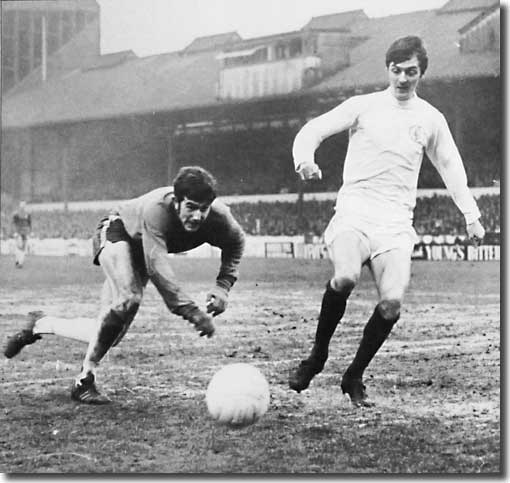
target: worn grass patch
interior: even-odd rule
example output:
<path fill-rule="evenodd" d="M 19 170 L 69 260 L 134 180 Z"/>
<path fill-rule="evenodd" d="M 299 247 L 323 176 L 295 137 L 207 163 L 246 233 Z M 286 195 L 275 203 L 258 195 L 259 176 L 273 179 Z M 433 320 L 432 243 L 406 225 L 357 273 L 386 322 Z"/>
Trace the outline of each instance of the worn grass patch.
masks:
<path fill-rule="evenodd" d="M 97 375 L 100 388 L 115 401 L 104 408 L 77 405 L 69 399 L 69 385 L 79 369 L 86 346 L 77 342 L 49 336 L 23 350 L 14 360 L 0 359 L 0 473 L 82 473 L 267 474 L 495 474 L 501 472 L 500 407 L 499 265 L 495 263 L 415 262 L 402 318 L 366 372 L 367 391 L 377 406 L 367 409 L 354 409 L 339 388 L 341 376 L 355 352 L 364 325 L 376 302 L 376 293 L 367 271 L 349 301 L 346 315 L 332 342 L 329 361 L 307 390 L 298 395 L 287 388 L 288 373 L 311 348 L 321 295 L 331 271 L 328 261 L 246 259 L 242 265 L 241 279 L 232 292 L 228 311 L 217 319 L 218 334 L 209 341 L 199 337 L 189 324 L 169 313 L 152 285 L 148 287 L 140 312 L 123 342 L 106 356 Z M 15 270 L 11 258 L 0 257 L 0 331 L 4 337 L 18 329 L 27 311 L 39 308 L 57 316 L 95 316 L 102 278 L 101 271 L 82 258 L 31 257 L 23 270 Z M 249 362 L 262 369 L 271 386 L 271 404 L 268 412 L 256 425 L 238 430 L 218 427 L 208 418 L 204 398 L 208 381 L 221 366 L 236 362 Z M 218 268 L 218 260 L 197 260 L 175 257 L 174 269 L 190 294 L 202 303 Z"/>

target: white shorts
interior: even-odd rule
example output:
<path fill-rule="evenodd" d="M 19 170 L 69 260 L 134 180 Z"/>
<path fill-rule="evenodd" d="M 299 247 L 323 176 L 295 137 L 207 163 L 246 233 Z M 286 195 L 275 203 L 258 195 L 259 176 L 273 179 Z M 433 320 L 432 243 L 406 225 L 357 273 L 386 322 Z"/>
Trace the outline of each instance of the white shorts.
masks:
<path fill-rule="evenodd" d="M 370 260 L 382 253 L 395 249 L 403 249 L 412 253 L 414 246 L 419 240 L 414 229 L 410 224 L 388 226 L 337 212 L 330 221 L 324 233 L 324 240 L 329 250 L 337 237 L 343 233 L 350 232 L 354 232 L 366 247 L 369 253 Z"/>

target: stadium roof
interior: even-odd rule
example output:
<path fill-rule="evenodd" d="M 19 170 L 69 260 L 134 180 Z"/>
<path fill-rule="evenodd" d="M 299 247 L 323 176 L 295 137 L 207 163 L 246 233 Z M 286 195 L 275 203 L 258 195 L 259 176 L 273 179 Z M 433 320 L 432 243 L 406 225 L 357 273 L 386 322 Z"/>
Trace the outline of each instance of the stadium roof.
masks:
<path fill-rule="evenodd" d="M 449 0 L 444 6 L 439 9 L 439 13 L 457 13 L 461 11 L 465 11 L 485 9 L 489 8 L 495 5 L 499 5 L 499 0 Z"/>
<path fill-rule="evenodd" d="M 127 54 L 109 57 L 120 61 L 115 66 L 106 61 L 107 67 L 88 70 L 77 69 L 38 87 L 4 96 L 2 106 L 2 128 L 16 128 L 57 123 L 109 118 L 172 111 L 217 105 L 222 103 L 217 97 L 216 85 L 221 65 L 216 58 L 223 48 L 213 48 L 194 53 L 184 51 L 139 58 Z M 370 19 L 355 13 L 359 21 L 351 24 L 351 34 L 369 38 L 352 49 L 350 66 L 325 79 L 321 83 L 301 92 L 340 91 L 344 89 L 385 85 L 387 81 L 384 65 L 385 50 L 397 36 L 416 34 L 424 37 L 431 61 L 425 79 L 451 79 L 467 77 L 487 77 L 500 76 L 499 52 L 471 53 L 460 53 L 458 48 L 459 30 L 479 15 L 481 9 L 439 15 L 440 10 L 423 11 Z M 329 15 L 315 18 L 304 27 L 308 27 L 333 29 L 345 27 L 343 15 Z M 213 36 L 223 40 L 236 38 L 235 32 Z M 469 0 L 469 3 L 480 2 L 487 4 L 482 0 Z M 209 42 L 200 40 L 200 48 Z M 451 0 L 448 4 L 457 4 L 456 0 Z M 340 23 L 335 27 L 335 18 Z"/>
<path fill-rule="evenodd" d="M 236 32 L 228 32 L 225 33 L 201 37 L 194 39 L 188 46 L 184 48 L 183 52 L 188 53 L 204 51 L 208 50 L 212 50 L 224 47 L 232 43 L 242 40 L 241 36 Z"/>
<path fill-rule="evenodd" d="M 238 50 L 256 46 L 264 46 L 275 40 L 280 40 L 298 37 L 302 37 L 304 31 L 301 30 L 291 31 L 257 37 L 253 37 L 248 39 L 242 39 L 236 42 L 224 47 L 223 52 L 234 52 Z"/>
<path fill-rule="evenodd" d="M 2 107 L 2 124 L 4 128 L 109 118 L 187 108 L 198 107 L 216 102 L 215 80 L 218 78 L 219 64 L 211 52 L 185 56 L 174 53 L 132 59 L 116 66 L 105 69 L 75 70 L 60 78 L 49 82 L 36 89 L 29 90 L 5 98 Z"/>
<path fill-rule="evenodd" d="M 453 79 L 468 77 L 492 77 L 500 75 L 500 61 L 499 52 L 467 53 L 460 54 L 458 44 L 459 30 L 479 15 L 480 11 L 465 11 L 454 14 L 440 15 L 434 10 L 429 10 L 371 19 L 358 31 L 354 29 L 353 33 L 363 33 L 369 39 L 352 49 L 350 66 L 338 72 L 311 89 L 314 91 L 329 90 L 387 84 L 387 78 L 384 66 L 386 49 L 396 37 L 408 35 L 418 35 L 424 39 L 430 61 L 424 80 Z"/>
<path fill-rule="evenodd" d="M 353 23 L 370 18 L 366 16 L 363 10 L 356 10 L 314 17 L 303 27 L 303 30 L 320 30 L 325 29 L 348 30 L 352 28 Z"/>
<path fill-rule="evenodd" d="M 459 33 L 463 34 L 465 33 L 490 16 L 494 13 L 500 8 L 498 2 L 489 8 L 483 11 L 477 16 L 467 24 L 460 29 L 459 28 Z"/>

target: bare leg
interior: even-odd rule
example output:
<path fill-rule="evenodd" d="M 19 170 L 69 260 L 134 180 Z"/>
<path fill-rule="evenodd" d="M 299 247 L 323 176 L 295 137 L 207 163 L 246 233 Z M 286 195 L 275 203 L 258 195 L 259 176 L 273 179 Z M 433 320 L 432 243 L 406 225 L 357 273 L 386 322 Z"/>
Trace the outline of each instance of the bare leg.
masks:
<path fill-rule="evenodd" d="M 88 348 L 83 362 L 82 371 L 78 377 L 78 381 L 85 378 L 90 374 L 94 374 L 97 366 L 108 350 L 122 338 L 135 316 L 142 298 L 143 289 L 146 282 L 140 275 L 133 265 L 129 243 L 121 241 L 114 243 L 107 241 L 100 255 L 100 263 L 105 273 L 107 280 L 103 287 L 100 320 L 97 328 L 90 339 Z"/>

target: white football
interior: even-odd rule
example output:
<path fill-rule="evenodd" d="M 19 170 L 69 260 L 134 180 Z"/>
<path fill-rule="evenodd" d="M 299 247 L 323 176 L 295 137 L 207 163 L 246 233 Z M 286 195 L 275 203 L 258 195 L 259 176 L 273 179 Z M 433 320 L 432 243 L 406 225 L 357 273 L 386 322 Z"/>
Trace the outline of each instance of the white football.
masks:
<path fill-rule="evenodd" d="M 252 365 L 244 363 L 229 364 L 216 372 L 210 381 L 206 393 L 206 402 L 208 410 L 213 419 L 221 424 L 239 427 L 254 423 L 267 412 L 270 400 L 270 395 L 268 382 L 260 370 Z"/>

